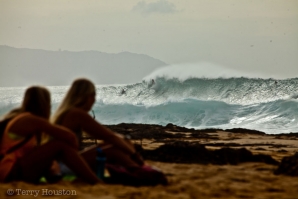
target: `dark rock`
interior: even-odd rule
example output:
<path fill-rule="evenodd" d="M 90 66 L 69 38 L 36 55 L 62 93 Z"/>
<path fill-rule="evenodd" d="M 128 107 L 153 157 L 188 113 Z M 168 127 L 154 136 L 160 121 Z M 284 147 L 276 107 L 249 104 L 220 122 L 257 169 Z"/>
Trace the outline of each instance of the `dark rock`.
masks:
<path fill-rule="evenodd" d="M 145 150 L 140 146 L 137 147 L 138 151 L 143 155 L 144 159 L 164 162 L 179 163 L 217 164 L 221 165 L 224 164 L 238 164 L 244 162 L 263 162 L 269 164 L 278 164 L 278 162 L 268 155 L 254 155 L 248 150 L 244 148 L 238 149 L 227 148 L 229 147 L 237 147 L 244 146 L 237 143 L 207 143 L 204 145 L 197 142 L 177 141 L 172 140 L 183 138 L 189 138 L 185 132 L 191 133 L 190 137 L 196 138 L 213 139 L 220 139 L 216 136 L 211 134 L 219 131 L 223 131 L 242 134 L 248 134 L 267 135 L 264 133 L 259 131 L 239 128 L 235 129 L 229 129 L 225 130 L 219 129 L 205 129 L 201 130 L 189 129 L 184 127 L 180 127 L 170 123 L 165 126 L 150 124 L 136 124 L 123 123 L 116 125 L 105 125 L 113 131 L 125 135 L 129 135 L 133 140 L 152 139 L 156 142 L 163 142 L 165 144 L 154 150 Z M 209 150 L 204 147 L 206 146 L 220 146 L 224 148 L 216 150 Z M 271 144 L 263 144 L 266 145 L 273 145 Z M 251 145 L 247 144 L 245 145 L 249 146 Z"/>
<path fill-rule="evenodd" d="M 278 140 L 281 136 L 290 137 L 298 137 L 298 132 L 295 133 L 291 132 L 289 133 L 285 133 L 275 134 L 275 135 Z"/>
<path fill-rule="evenodd" d="M 136 124 L 120 123 L 122 124 L 114 125 L 106 125 L 107 127 L 111 129 L 111 130 L 124 135 L 130 135 L 132 139 L 155 139 L 159 140 L 169 138 L 182 138 L 186 137 L 186 134 L 181 132 L 190 132 L 198 137 L 208 138 L 212 139 L 212 136 L 210 136 L 206 133 L 204 132 L 210 132 L 206 130 L 203 131 L 185 128 L 186 127 L 181 127 L 174 125 L 170 123 L 164 127 L 164 126 L 152 124 Z M 175 133 L 170 133 L 166 131 L 177 132 Z"/>
<path fill-rule="evenodd" d="M 217 150 L 209 150 L 205 148 L 205 146 L 198 143 L 192 142 L 176 141 L 171 143 L 167 143 L 154 150 L 142 150 L 141 153 L 145 159 L 156 161 L 178 163 L 184 163 L 213 164 L 220 164 L 218 165 L 230 164 L 234 165 L 245 162 L 263 162 L 268 164 L 272 164 L 276 165 L 278 162 L 268 155 L 254 155 L 248 150 L 244 148 L 238 149 L 224 148 Z"/>
<path fill-rule="evenodd" d="M 298 152 L 296 152 L 295 155 L 286 157 L 284 157 L 279 165 L 278 169 L 274 172 L 276 175 L 281 174 L 293 176 L 298 176 Z"/>
<path fill-rule="evenodd" d="M 247 129 L 239 128 L 236 128 L 232 129 L 228 129 L 224 130 L 226 131 L 234 133 L 249 134 L 263 135 L 267 135 L 265 133 L 260 131 Z"/>
<path fill-rule="evenodd" d="M 259 147 L 254 150 L 260 150 L 265 151 L 266 149 Z"/>
<path fill-rule="evenodd" d="M 276 151 L 278 152 L 285 153 L 289 151 L 282 149 L 280 150 Z"/>

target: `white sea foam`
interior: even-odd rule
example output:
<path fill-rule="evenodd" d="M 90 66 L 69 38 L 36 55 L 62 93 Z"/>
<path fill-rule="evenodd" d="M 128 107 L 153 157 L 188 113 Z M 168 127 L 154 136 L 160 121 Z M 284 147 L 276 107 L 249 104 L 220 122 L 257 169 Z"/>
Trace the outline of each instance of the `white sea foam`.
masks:
<path fill-rule="evenodd" d="M 171 123 L 182 126 L 196 128 L 247 128 L 260 130 L 267 133 L 298 132 L 298 101 L 297 97 L 298 83 L 298 78 L 282 80 L 251 78 L 217 78 L 213 79 L 205 78 L 190 78 L 184 79 L 159 77 L 155 79 L 154 85 L 150 82 L 144 81 L 139 83 L 127 85 L 101 85 L 97 86 L 97 101 L 93 108 L 97 119 L 102 123 L 107 124 L 115 124 L 124 122 L 131 123 L 138 123 L 159 124 L 164 125 Z M 3 114 L 12 108 L 20 105 L 25 88 L 0 88 L 0 114 Z M 52 94 L 53 112 L 61 101 L 69 87 L 49 87 Z"/>

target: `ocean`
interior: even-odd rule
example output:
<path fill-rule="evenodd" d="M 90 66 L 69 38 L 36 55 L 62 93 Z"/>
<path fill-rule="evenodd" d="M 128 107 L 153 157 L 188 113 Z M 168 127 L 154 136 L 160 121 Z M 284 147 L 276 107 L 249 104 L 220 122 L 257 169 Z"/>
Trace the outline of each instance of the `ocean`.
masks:
<path fill-rule="evenodd" d="M 298 78 L 293 78 L 280 80 L 276 79 L 248 78 L 241 77 L 229 78 L 200 78 L 190 77 L 182 80 L 177 78 L 157 77 L 154 80 L 148 79 L 138 83 L 122 85 L 97 85 L 97 100 L 90 114 L 94 114 L 96 119 L 103 124 L 137 123 L 167 125 L 169 123 L 190 128 L 200 129 L 209 128 L 220 128 L 224 129 L 237 128 L 243 128 L 259 130 L 269 134 L 298 132 Z M 22 100 L 25 87 L 0 87 L 0 115 L 2 115 L 14 107 L 19 106 Z M 49 86 L 52 96 L 52 111 L 55 111 L 69 87 L 67 86 Z"/>

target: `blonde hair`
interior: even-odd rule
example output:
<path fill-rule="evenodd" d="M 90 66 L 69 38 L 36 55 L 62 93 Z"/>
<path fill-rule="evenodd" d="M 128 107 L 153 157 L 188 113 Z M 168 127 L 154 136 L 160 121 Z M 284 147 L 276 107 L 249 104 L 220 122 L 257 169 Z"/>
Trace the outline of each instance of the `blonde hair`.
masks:
<path fill-rule="evenodd" d="M 79 108 L 83 107 L 86 103 L 90 95 L 95 93 L 95 87 L 93 83 L 89 80 L 84 78 L 79 78 L 81 79 L 76 79 L 72 84 L 65 97 L 62 101 L 60 105 L 54 114 L 51 120 L 53 123 L 58 124 L 61 122 L 62 117 L 66 112 L 72 108 Z"/>

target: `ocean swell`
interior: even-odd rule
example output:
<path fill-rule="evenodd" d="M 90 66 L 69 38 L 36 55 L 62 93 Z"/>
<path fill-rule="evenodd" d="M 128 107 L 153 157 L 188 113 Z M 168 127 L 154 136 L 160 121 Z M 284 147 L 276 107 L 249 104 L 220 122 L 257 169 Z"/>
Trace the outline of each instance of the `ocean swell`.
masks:
<path fill-rule="evenodd" d="M 298 132 L 298 91 L 298 78 L 287 79 L 283 80 L 252 78 L 217 78 L 213 79 L 203 78 L 188 78 L 184 80 L 173 78 L 159 77 L 134 84 L 124 85 L 97 85 L 97 101 L 93 108 L 93 111 L 97 120 L 104 124 L 133 123 L 159 124 L 164 125 L 171 123 L 182 126 L 194 128 L 246 128 L 259 130 L 268 133 L 281 133 Z M 0 88 L 0 112 L 3 114 L 12 108 L 20 105 L 23 94 L 25 88 Z M 69 87 L 63 86 L 61 87 L 49 87 L 52 94 L 52 106 L 54 111 L 64 96 Z"/>
<path fill-rule="evenodd" d="M 238 104 L 245 105 L 275 101 L 281 99 L 297 98 L 298 92 L 298 78 L 282 80 L 268 79 L 233 78 L 224 79 L 224 78 L 211 79 L 203 78 L 190 78 L 183 81 L 176 78 L 169 79 L 162 77 L 151 81 L 144 81 L 140 83 L 129 85 L 110 86 L 98 88 L 99 101 L 100 100 L 107 104 L 118 104 L 124 103 L 133 104 L 156 105 L 171 101 L 181 101 L 185 99 L 194 99 L 207 101 L 212 100 L 225 102 L 229 104 Z"/>

